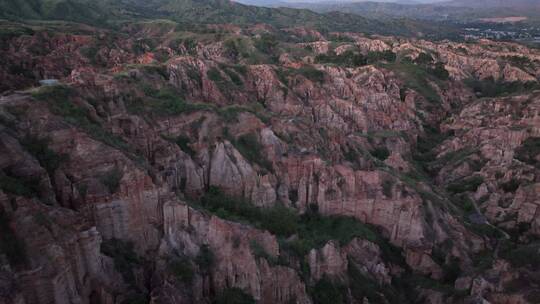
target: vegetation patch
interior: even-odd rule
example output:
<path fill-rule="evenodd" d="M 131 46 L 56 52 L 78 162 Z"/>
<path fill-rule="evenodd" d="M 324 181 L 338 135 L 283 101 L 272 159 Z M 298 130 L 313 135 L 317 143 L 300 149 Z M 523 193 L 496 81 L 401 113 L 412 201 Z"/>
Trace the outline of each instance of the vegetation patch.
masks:
<path fill-rule="evenodd" d="M 221 75 L 221 72 L 215 67 L 211 67 L 207 72 L 207 77 L 211 80 L 215 82 L 220 82 L 224 80 Z"/>
<path fill-rule="evenodd" d="M 500 256 L 511 263 L 515 267 L 525 267 L 531 271 L 535 271 L 540 269 L 540 242 L 534 242 L 530 244 L 517 244 L 506 241 L 501 247 Z"/>
<path fill-rule="evenodd" d="M 210 269 L 214 265 L 215 261 L 215 257 L 212 251 L 208 245 L 204 243 L 200 248 L 199 252 L 195 259 L 196 264 L 198 265 L 201 271 L 205 274 L 209 273 Z"/>
<path fill-rule="evenodd" d="M 122 150 L 131 158 L 139 161 L 141 159 L 134 150 L 122 139 L 114 135 L 102 128 L 102 126 L 92 120 L 90 117 L 87 109 L 77 106 L 74 100 L 77 96 L 76 92 L 71 87 L 60 85 L 55 86 L 42 87 L 31 95 L 35 98 L 46 102 L 51 112 L 57 116 L 61 117 L 69 123 L 82 129 L 91 137 L 112 147 Z"/>
<path fill-rule="evenodd" d="M 391 63 L 395 61 L 397 57 L 395 53 L 390 50 L 385 50 L 387 51 L 376 52 L 374 51 L 368 52 L 367 57 L 367 62 L 368 64 L 372 64 L 380 62 L 386 62 Z"/>
<path fill-rule="evenodd" d="M 391 180 L 384 180 L 382 184 L 382 191 L 383 193 L 386 197 L 391 199 L 392 197 L 392 192 L 394 184 L 395 183 Z"/>
<path fill-rule="evenodd" d="M 333 239 L 342 245 L 349 243 L 352 239 L 357 238 L 369 240 L 378 244 L 387 260 L 400 265 L 405 264 L 400 249 L 390 244 L 380 236 L 376 229 L 353 218 L 333 216 L 329 217 L 319 215 L 315 204 L 310 207 L 310 211 L 301 216 L 288 208 L 278 205 L 268 208 L 259 208 L 244 200 L 232 198 L 223 194 L 219 189 L 213 187 L 201 198 L 201 206 L 219 216 L 229 220 L 246 223 L 260 229 L 264 229 L 283 238 L 279 241 L 282 249 L 302 259 L 313 248 L 321 248 Z M 281 256 L 276 259 L 269 259 L 273 263 L 282 264 Z M 293 235 L 296 236 L 288 240 L 283 239 Z M 307 271 L 308 267 L 302 267 Z"/>
<path fill-rule="evenodd" d="M 417 65 L 411 62 L 404 61 L 388 64 L 384 64 L 383 67 L 396 72 L 404 83 L 406 88 L 414 90 L 424 97 L 428 101 L 432 103 L 440 103 L 440 97 L 437 91 L 430 82 L 440 83 L 439 79 L 432 76 L 426 67 Z"/>
<path fill-rule="evenodd" d="M 255 48 L 259 50 L 261 52 L 268 55 L 272 55 L 276 53 L 276 49 L 279 43 L 276 36 L 268 34 L 264 34 L 259 37 L 261 38 L 254 39 L 254 44 Z"/>
<path fill-rule="evenodd" d="M 212 109 L 210 105 L 188 103 L 182 98 L 180 94 L 173 89 L 168 87 L 157 90 L 153 89 L 147 90 L 145 92 L 148 97 L 152 97 L 152 99 L 143 103 L 143 109 L 148 110 L 153 113 L 162 116 L 171 116 L 183 114 L 188 114 L 196 111 Z M 136 105 L 131 105 L 132 108 Z"/>
<path fill-rule="evenodd" d="M 370 154 L 374 157 L 382 161 L 386 160 L 389 156 L 390 155 L 390 151 L 385 147 L 378 147 L 370 151 Z"/>
<path fill-rule="evenodd" d="M 259 228 L 265 229 L 277 235 L 289 236 L 297 231 L 297 218 L 294 212 L 283 206 L 277 205 L 273 207 L 264 209 L 257 207 L 246 201 L 240 198 L 234 198 L 226 195 L 218 188 L 214 187 L 210 187 L 209 191 L 201 198 L 200 202 L 203 207 L 223 218 L 235 221 L 250 223 Z"/>
<path fill-rule="evenodd" d="M 337 304 L 346 303 L 346 299 L 344 297 L 347 293 L 346 288 L 343 284 L 336 282 L 327 276 L 325 275 L 311 288 L 310 293 L 312 297 L 315 304 Z"/>
<path fill-rule="evenodd" d="M 126 283 L 135 286 L 136 284 L 136 280 L 134 272 L 134 269 L 141 266 L 143 261 L 137 255 L 134 251 L 134 247 L 133 243 L 113 238 L 114 239 L 104 240 L 101 245 L 101 251 L 103 254 L 113 258 L 115 270 L 121 274 Z"/>
<path fill-rule="evenodd" d="M 3 209 L 0 208 L 0 253 L 5 254 L 7 258 L 10 265 L 16 266 L 24 264 L 27 260 L 26 249 L 25 244 L 18 238 L 10 225 L 10 219 Z"/>
<path fill-rule="evenodd" d="M 176 138 L 175 142 L 184 152 L 188 153 L 191 157 L 195 156 L 196 152 L 192 149 L 190 145 L 191 141 L 189 137 L 181 135 Z"/>
<path fill-rule="evenodd" d="M 320 54 L 315 57 L 315 62 L 322 64 L 333 64 L 341 66 L 354 67 L 362 66 L 367 65 L 368 62 L 366 57 L 360 53 L 356 53 L 352 51 L 346 51 L 339 55 L 338 55 L 333 52 L 329 52 L 326 54 Z"/>
<path fill-rule="evenodd" d="M 256 259 L 260 259 L 260 258 L 264 259 L 271 265 L 275 265 L 279 264 L 280 261 L 275 257 L 271 256 L 264 248 L 264 247 L 255 240 L 250 241 L 250 248 L 252 253 Z"/>
<path fill-rule="evenodd" d="M 451 200 L 453 204 L 461 208 L 464 212 L 468 214 L 474 212 L 475 212 L 474 204 L 473 203 L 469 197 L 465 194 L 459 194 L 451 197 Z"/>
<path fill-rule="evenodd" d="M 182 135 L 180 135 L 176 137 L 172 137 L 164 135 L 162 135 L 163 138 L 168 141 L 177 145 L 181 150 L 189 155 L 193 158 L 196 154 L 196 151 L 191 148 L 191 140 L 188 136 Z"/>
<path fill-rule="evenodd" d="M 235 288 L 227 288 L 223 290 L 218 294 L 213 302 L 215 304 L 254 304 L 256 303 L 253 297 L 242 290 L 238 288 L 234 287 Z"/>
<path fill-rule="evenodd" d="M 312 66 L 304 66 L 300 68 L 295 70 L 290 70 L 293 72 L 292 73 L 301 75 L 306 78 L 313 82 L 320 83 L 324 82 L 324 72 L 319 70 Z"/>
<path fill-rule="evenodd" d="M 55 152 L 49 148 L 50 138 L 39 138 L 38 136 L 27 134 L 20 142 L 26 150 L 36 158 L 42 167 L 46 169 L 50 176 L 53 176 L 55 171 L 59 167 L 61 163 L 68 159 L 68 155 L 59 155 Z"/>
<path fill-rule="evenodd" d="M 247 72 L 244 66 L 235 66 L 231 67 L 224 67 L 223 70 L 227 75 L 231 81 L 231 82 L 237 86 L 243 86 L 244 83 L 241 77 L 241 75 L 245 75 Z"/>
<path fill-rule="evenodd" d="M 500 80 L 495 80 L 492 78 L 488 78 L 483 80 L 475 79 L 469 79 L 464 82 L 475 92 L 477 96 L 484 97 L 495 97 L 506 96 L 529 91 L 534 90 L 540 88 L 540 84 L 537 82 L 507 82 Z"/>
<path fill-rule="evenodd" d="M 240 57 L 247 58 L 251 55 L 247 52 L 248 48 L 247 42 L 242 39 L 238 38 L 236 39 L 229 39 L 225 41 L 223 45 L 224 45 L 226 55 L 231 58 L 236 59 Z"/>
<path fill-rule="evenodd" d="M 484 182 L 484 178 L 481 176 L 474 176 L 472 177 L 463 179 L 459 181 L 450 184 L 447 188 L 448 191 L 455 194 L 457 193 L 470 192 L 476 191 L 479 186 Z"/>
<path fill-rule="evenodd" d="M 512 179 L 507 182 L 502 184 L 501 185 L 501 190 L 502 188 L 504 192 L 509 193 L 515 193 L 521 184 L 519 180 L 515 179 Z"/>
<path fill-rule="evenodd" d="M 115 167 L 103 175 L 100 179 L 100 180 L 107 188 L 111 194 L 115 193 L 119 189 L 120 183 L 121 180 L 123 176 L 123 172 L 119 169 Z"/>
<path fill-rule="evenodd" d="M 418 161 L 423 162 L 424 168 L 427 172 L 433 175 L 440 171 L 443 167 L 447 166 L 451 166 L 455 167 L 463 162 L 468 158 L 476 153 L 477 149 L 467 148 L 462 149 L 449 152 L 438 158 L 436 158 L 436 155 L 430 151 L 426 152 L 422 155 L 417 154 L 413 158 Z M 419 140 L 419 145 L 423 144 L 422 140 Z M 423 148 L 419 148 L 420 151 Z"/>
<path fill-rule="evenodd" d="M 168 262 L 168 268 L 175 277 L 181 281 L 185 283 L 191 283 L 193 279 L 194 275 L 193 268 L 190 261 L 187 258 L 183 257 L 181 258 L 174 258 Z"/>
<path fill-rule="evenodd" d="M 529 137 L 517 150 L 516 148 L 515 158 L 523 162 L 536 167 L 536 168 L 540 168 L 540 160 L 539 162 L 540 154 L 540 137 Z"/>
<path fill-rule="evenodd" d="M 232 142 L 236 149 L 241 153 L 243 157 L 247 159 L 249 162 L 257 164 L 264 169 L 270 172 L 274 171 L 273 170 L 272 164 L 264 155 L 264 148 L 260 142 L 256 134 L 251 133 L 240 136 L 232 141 Z"/>
<path fill-rule="evenodd" d="M 506 56 L 502 58 L 512 65 L 517 67 L 523 70 L 526 70 L 534 66 L 534 64 L 528 57 L 524 56 Z"/>
<path fill-rule="evenodd" d="M 393 295 L 389 292 L 391 288 L 381 288 L 381 286 L 365 275 L 360 271 L 352 261 L 349 261 L 348 268 L 347 272 L 349 280 L 349 286 L 351 293 L 352 297 L 360 303 L 366 298 L 371 303 L 386 303 L 385 297 L 391 302 L 389 303 L 395 303 L 390 295 Z M 385 292 L 386 294 L 382 296 Z"/>
<path fill-rule="evenodd" d="M 19 177 L 4 171 L 5 170 L 0 170 L 0 189 L 5 192 L 8 193 L 29 198 L 33 197 L 38 196 L 39 192 L 39 179 L 30 179 Z"/>

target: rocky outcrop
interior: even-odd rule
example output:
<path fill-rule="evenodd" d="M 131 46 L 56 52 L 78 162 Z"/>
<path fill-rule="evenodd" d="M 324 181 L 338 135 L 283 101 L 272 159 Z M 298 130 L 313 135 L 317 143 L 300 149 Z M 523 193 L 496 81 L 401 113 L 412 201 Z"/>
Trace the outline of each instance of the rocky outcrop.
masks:
<path fill-rule="evenodd" d="M 245 290 L 261 303 L 286 303 L 293 300 L 299 303 L 312 303 L 306 293 L 305 285 L 301 281 L 295 270 L 282 266 L 272 265 L 265 259 L 254 255 L 253 247 L 258 246 L 270 257 L 276 258 L 279 254 L 279 248 L 276 238 L 267 232 L 254 229 L 243 225 L 225 221 L 214 216 L 207 216 L 182 203 L 171 202 L 164 205 L 163 209 L 165 234 L 161 246 L 161 251 L 170 251 L 183 254 L 187 256 L 195 257 L 203 245 L 207 245 L 214 254 L 215 263 L 211 269 L 210 275 L 213 287 L 219 290 L 229 287 L 236 287 Z M 195 295 L 202 299 L 206 291 L 202 290 L 203 294 Z"/>

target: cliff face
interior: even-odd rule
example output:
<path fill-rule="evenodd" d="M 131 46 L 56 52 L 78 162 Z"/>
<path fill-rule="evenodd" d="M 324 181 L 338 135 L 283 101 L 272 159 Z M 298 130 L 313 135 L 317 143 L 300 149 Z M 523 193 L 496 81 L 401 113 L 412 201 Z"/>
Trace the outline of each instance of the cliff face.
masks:
<path fill-rule="evenodd" d="M 538 168 L 539 108 L 536 87 L 540 53 L 516 45 L 488 42 L 473 44 L 440 43 L 384 37 L 370 38 L 350 33 L 321 34 L 301 27 L 281 32 L 269 27 L 240 28 L 229 25 L 200 34 L 159 23 L 125 25 L 125 35 L 85 28 L 86 34 L 49 34 L 42 32 L 11 37 L 1 51 L 0 145 L 2 241 L 0 277 L 0 303 L 204 303 L 231 297 L 251 297 L 259 303 L 320 303 L 328 297 L 342 303 L 395 302 L 458 303 L 482 299 L 495 303 L 535 303 L 537 267 L 519 259 L 522 254 L 537 254 L 540 229 Z M 45 78 L 58 78 L 62 85 L 28 88 Z M 353 63 L 342 58 L 356 55 Z"/>

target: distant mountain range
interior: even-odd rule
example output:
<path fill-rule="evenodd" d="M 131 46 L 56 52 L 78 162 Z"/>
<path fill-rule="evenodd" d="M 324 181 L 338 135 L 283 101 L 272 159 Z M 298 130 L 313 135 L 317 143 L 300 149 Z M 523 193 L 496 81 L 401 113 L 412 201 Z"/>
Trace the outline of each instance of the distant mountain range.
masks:
<path fill-rule="evenodd" d="M 524 16 L 532 19 L 536 19 L 540 20 L 540 1 L 534 0 L 512 0 L 508 1 L 500 0 L 481 0 L 477 1 L 459 0 L 445 2 L 417 4 L 412 3 L 380 2 L 371 1 L 341 2 L 333 1 L 333 2 L 303 3 L 296 2 L 287 4 L 287 6 L 296 8 L 311 9 L 318 12 L 342 11 L 372 18 L 408 18 L 421 20 L 452 21 L 469 22 L 485 18 L 516 16 Z"/>
<path fill-rule="evenodd" d="M 337 0 L 333 1 L 325 0 L 233 0 L 236 2 L 249 5 L 263 6 L 270 7 L 289 6 L 300 3 L 305 4 L 317 4 L 338 5 L 343 4 L 365 2 L 370 2 L 370 0 L 343 0 L 341 1 Z M 371 2 L 385 3 L 408 4 L 408 5 L 427 4 L 432 3 L 443 2 L 446 0 L 376 0 Z"/>
<path fill-rule="evenodd" d="M 488 7 L 503 7 L 516 8 L 523 7 L 532 8 L 530 7 L 540 8 L 540 1 L 536 0 L 477 0 L 473 1 L 467 0 L 452 0 L 454 1 L 443 2 L 444 5 L 456 6 L 485 8 Z"/>
<path fill-rule="evenodd" d="M 506 7 L 529 6 L 540 6 L 540 1 L 534 0 L 479 0 L 475 1 L 463 0 L 332 0 L 255 0 L 233 0 L 236 2 L 252 5 L 259 5 L 274 6 L 296 4 L 294 3 L 311 4 L 340 5 L 356 3 L 374 2 L 379 3 L 389 3 L 400 4 L 415 5 L 428 4 L 444 6 L 476 7 Z"/>
<path fill-rule="evenodd" d="M 185 23 L 230 23 L 242 25 L 248 24 L 265 23 L 280 28 L 287 27 L 306 26 L 311 27 L 324 31 L 355 31 L 370 34 L 434 37 L 443 37 L 456 36 L 454 29 L 446 27 L 440 24 L 403 19 L 379 20 L 345 12 L 340 12 L 333 10 L 316 12 L 303 8 L 271 8 L 246 5 L 228 0 L 77 0 L 0 0 L 0 18 L 15 20 L 37 19 L 44 20 L 62 20 L 79 22 L 103 26 L 112 26 L 126 20 L 159 18 Z M 266 0 L 245 0 L 249 1 L 268 1 Z"/>

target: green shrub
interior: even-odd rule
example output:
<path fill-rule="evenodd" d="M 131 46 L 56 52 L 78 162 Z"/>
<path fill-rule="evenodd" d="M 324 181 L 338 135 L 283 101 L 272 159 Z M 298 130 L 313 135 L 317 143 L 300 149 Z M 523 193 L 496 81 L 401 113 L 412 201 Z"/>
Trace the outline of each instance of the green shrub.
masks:
<path fill-rule="evenodd" d="M 382 187 L 383 193 L 386 197 L 391 199 L 392 197 L 392 192 L 394 184 L 395 183 L 391 180 L 385 180 L 384 182 L 383 180 Z"/>
<path fill-rule="evenodd" d="M 120 273 L 124 279 L 126 283 L 127 283 L 133 286 L 136 284 L 135 276 L 133 270 L 137 267 L 141 265 L 142 261 L 137 255 L 134 251 L 134 246 L 132 242 L 125 241 L 118 239 L 113 238 L 108 240 L 103 240 L 101 247 L 101 251 L 103 254 L 113 258 L 115 270 Z"/>
<path fill-rule="evenodd" d="M 10 218 L 1 207 L 0 210 L 0 253 L 5 254 L 11 266 L 18 266 L 26 263 L 27 259 L 27 255 L 26 248 L 24 242 L 19 239 L 14 232 L 10 224 Z"/>
<path fill-rule="evenodd" d="M 378 147 L 369 152 L 371 155 L 376 158 L 382 161 L 386 160 L 389 156 L 390 155 L 390 151 L 385 147 Z"/>
<path fill-rule="evenodd" d="M 515 179 L 511 179 L 511 180 L 501 185 L 501 190 L 502 188 L 504 192 L 509 193 L 515 193 L 515 191 L 519 188 L 520 184 L 519 180 Z"/>
<path fill-rule="evenodd" d="M 2 170 L 0 170 L 0 187 L 4 192 L 29 198 L 33 197 L 38 196 L 39 192 L 39 179 L 23 179 L 25 178 L 11 176 L 7 174 Z"/>
<path fill-rule="evenodd" d="M 142 293 L 138 292 L 134 292 L 132 291 L 127 297 L 124 301 L 121 302 L 121 304 L 145 304 L 149 303 L 149 299 Z"/>
<path fill-rule="evenodd" d="M 278 204 L 273 207 L 266 210 L 264 210 L 264 216 L 262 219 L 262 223 L 263 227 L 268 230 L 277 235 L 291 235 L 295 233 L 298 228 L 298 217 L 294 211 L 280 204 Z"/>
<path fill-rule="evenodd" d="M 479 186 L 484 182 L 484 180 L 482 176 L 474 176 L 472 177 L 463 179 L 459 181 L 450 184 L 447 188 L 448 191 L 455 194 L 458 193 L 468 192 L 472 192 L 476 191 Z"/>
<path fill-rule="evenodd" d="M 466 213 L 471 213 L 475 211 L 474 204 L 466 194 L 458 194 L 460 195 L 455 195 L 451 197 L 452 202 L 459 207 Z"/>
<path fill-rule="evenodd" d="M 425 98 L 428 102 L 435 103 L 440 103 L 440 97 L 437 91 L 430 82 L 437 82 L 437 78 L 433 79 L 426 68 L 422 66 L 416 65 L 410 62 L 398 62 L 394 63 L 382 65 L 385 67 L 396 72 L 401 79 L 403 80 L 405 88 L 414 90 Z"/>
<path fill-rule="evenodd" d="M 265 54 L 272 55 L 274 54 L 278 45 L 278 41 L 276 37 L 272 35 L 268 34 L 262 34 L 261 37 L 254 40 L 254 44 L 255 48 Z"/>
<path fill-rule="evenodd" d="M 363 66 L 367 64 L 367 58 L 361 54 L 350 51 L 347 51 L 339 55 L 334 54 L 336 53 L 330 52 L 327 54 L 320 54 L 315 57 L 315 62 L 317 63 L 330 64 L 334 64 L 342 66 L 353 67 Z"/>
<path fill-rule="evenodd" d="M 349 243 L 352 239 L 357 238 L 365 239 L 375 242 L 379 241 L 377 234 L 370 228 L 366 225 L 353 218 L 347 217 L 324 217 L 310 212 L 298 218 L 298 230 L 297 235 L 298 239 L 284 245 L 284 249 L 288 250 L 299 257 L 305 256 L 311 248 L 320 248 L 326 244 L 331 240 L 335 240 L 342 245 Z"/>
<path fill-rule="evenodd" d="M 71 100 L 75 95 L 75 91 L 70 87 L 63 85 L 57 85 L 53 86 L 47 86 L 41 87 L 36 91 L 31 94 L 35 99 L 42 100 L 48 102 L 51 107 L 52 113 L 65 117 L 72 117 L 76 119 L 87 119 L 87 112 L 86 110 L 76 106 Z"/>
<path fill-rule="evenodd" d="M 258 227 L 268 230 L 274 234 L 288 236 L 295 232 L 297 217 L 293 212 L 285 207 L 278 205 L 268 208 L 259 208 L 247 202 L 240 198 L 233 198 L 224 194 L 221 190 L 215 187 L 211 187 L 207 193 L 201 199 L 201 205 L 207 209 L 220 215 L 220 216 L 230 220 L 251 222 Z"/>
<path fill-rule="evenodd" d="M 533 63 L 528 57 L 524 56 L 505 56 L 504 59 L 508 61 L 511 64 L 521 69 L 526 69 L 534 65 L 533 64 Z"/>
<path fill-rule="evenodd" d="M 369 52 L 367 55 L 367 63 L 371 64 L 376 63 L 380 61 L 393 62 L 396 60 L 396 54 L 390 50 L 386 50 L 388 51 L 376 52 Z"/>
<path fill-rule="evenodd" d="M 86 46 L 80 49 L 80 53 L 90 61 L 90 63 L 95 64 L 99 63 L 98 62 L 98 58 L 97 55 L 99 51 L 99 47 L 96 45 L 88 45 L 90 46 Z"/>
<path fill-rule="evenodd" d="M 254 304 L 256 303 L 252 296 L 247 294 L 242 290 L 238 288 L 226 288 L 219 293 L 216 297 L 212 304 Z"/>
<path fill-rule="evenodd" d="M 462 272 L 460 268 L 459 261 L 456 257 L 452 257 L 449 262 L 444 264 L 442 268 L 443 268 L 443 282 L 449 284 L 454 284 L 455 280 L 459 277 Z"/>
<path fill-rule="evenodd" d="M 266 157 L 263 155 L 264 149 L 258 138 L 256 134 L 250 133 L 241 136 L 237 139 L 232 142 L 235 147 L 249 162 L 258 164 L 261 167 L 271 172 L 273 171 L 272 163 L 268 161 Z"/>
<path fill-rule="evenodd" d="M 200 72 L 197 67 L 191 66 L 187 66 L 186 69 L 186 73 L 189 79 L 195 81 L 199 88 L 202 88 L 202 76 Z"/>
<path fill-rule="evenodd" d="M 312 66 L 304 66 L 294 71 L 296 72 L 295 73 L 299 74 L 310 80 L 314 82 L 321 83 L 324 81 L 324 72 L 319 70 Z"/>
<path fill-rule="evenodd" d="M 232 68 L 228 67 L 223 70 L 227 75 L 232 82 L 237 86 L 241 86 L 244 84 L 243 81 L 235 68 Z"/>
<path fill-rule="evenodd" d="M 190 55 L 191 54 L 196 54 L 198 44 L 196 40 L 190 37 L 188 37 L 182 41 L 182 43 Z"/>
<path fill-rule="evenodd" d="M 352 297 L 360 303 L 362 303 L 365 297 L 369 300 L 369 303 L 385 303 L 384 299 L 380 295 L 380 289 L 377 283 L 367 277 L 350 261 L 348 265 L 348 269 L 347 272 L 349 280 L 349 286 L 351 293 Z"/>
<path fill-rule="evenodd" d="M 395 250 L 384 242 L 370 227 L 353 218 L 347 217 L 322 217 L 315 211 L 310 211 L 300 217 L 294 211 L 280 205 L 267 208 L 257 207 L 241 199 L 236 199 L 224 194 L 216 187 L 211 187 L 207 193 L 200 198 L 200 205 L 206 209 L 226 219 L 248 223 L 260 229 L 265 229 L 278 236 L 287 237 L 296 234 L 297 238 L 283 243 L 284 249 L 302 258 L 312 248 L 320 248 L 331 240 L 335 240 L 341 244 L 346 244 L 356 237 L 377 242 L 390 259 L 397 260 Z"/>
<path fill-rule="evenodd" d="M 250 248 L 252 253 L 256 259 L 260 259 L 260 258 L 264 259 L 271 265 L 276 265 L 278 261 L 275 257 L 271 256 L 264 248 L 264 247 L 255 240 L 250 241 Z"/>
<path fill-rule="evenodd" d="M 537 242 L 525 245 L 523 244 L 517 244 L 506 242 L 501 248 L 500 252 L 500 256 L 511 263 L 515 267 L 525 267 L 531 271 L 535 271 L 540 269 L 540 243 Z"/>
<path fill-rule="evenodd" d="M 475 153 L 478 152 L 474 149 L 468 148 L 465 148 L 453 151 L 452 151 L 445 154 L 441 157 L 436 159 L 434 154 L 432 160 L 428 166 L 430 171 L 439 171 L 442 167 L 451 165 L 452 166 L 456 166 L 460 164 Z M 437 140 L 436 142 L 441 142 L 448 136 L 442 136 L 441 141 Z"/>
<path fill-rule="evenodd" d="M 223 79 L 221 75 L 221 72 L 215 67 L 211 67 L 207 72 L 207 77 L 211 80 L 215 82 L 223 81 Z"/>
<path fill-rule="evenodd" d="M 132 158 L 137 158 L 134 151 L 127 143 L 117 136 L 112 134 L 93 121 L 90 117 L 87 109 L 78 106 L 72 100 L 77 97 L 76 91 L 69 87 L 61 85 L 56 86 L 42 87 L 31 95 L 35 98 L 46 102 L 50 111 L 54 114 L 61 117 L 69 123 L 82 129 L 91 137 L 108 145 L 124 151 Z"/>
<path fill-rule="evenodd" d="M 220 109 L 219 113 L 225 122 L 229 123 L 234 122 L 238 122 L 238 115 L 243 112 L 248 112 L 249 110 L 248 109 L 241 106 L 232 105 Z"/>
<path fill-rule="evenodd" d="M 428 65 L 433 63 L 434 61 L 434 57 L 433 59 L 432 55 L 423 52 L 418 55 L 418 56 L 414 61 L 414 63 L 421 65 Z"/>
<path fill-rule="evenodd" d="M 186 283 L 190 283 L 193 279 L 194 275 L 194 272 L 190 262 L 185 258 L 175 258 L 168 262 L 168 268 L 175 276 L 177 278 L 182 281 Z"/>
<path fill-rule="evenodd" d="M 153 98 L 137 106 L 132 102 L 144 102 L 140 100 L 132 100 L 127 103 L 128 109 L 132 109 L 136 110 L 135 113 L 139 113 L 145 111 L 149 111 L 158 115 L 162 115 L 166 116 L 171 115 L 176 115 L 201 110 L 205 110 L 210 108 L 208 105 L 187 103 L 174 88 L 166 87 L 158 90 L 153 88 L 145 89 L 147 96 Z"/>
<path fill-rule="evenodd" d="M 169 76 L 167 68 L 167 65 L 147 64 L 143 65 L 139 65 L 138 67 L 146 73 L 151 74 L 162 76 L 161 77 L 166 80 L 169 80 Z"/>
<path fill-rule="evenodd" d="M 111 194 L 115 193 L 119 188 L 120 184 L 120 182 L 123 176 L 123 172 L 116 167 L 115 167 L 103 175 L 100 179 L 100 180 L 107 188 Z"/>
<path fill-rule="evenodd" d="M 540 137 L 531 137 L 524 141 L 524 143 L 520 147 L 516 149 L 515 156 L 516 159 L 540 169 L 540 162 L 538 161 L 540 153 Z"/>
<path fill-rule="evenodd" d="M 434 66 L 436 67 L 428 69 L 428 72 L 432 75 L 441 80 L 448 80 L 450 75 L 449 76 L 449 72 L 446 69 L 443 63 L 439 62 Z"/>
<path fill-rule="evenodd" d="M 334 282 L 328 277 L 325 275 L 314 286 L 311 291 L 311 295 L 313 299 L 314 304 L 338 304 L 345 303 L 346 288 L 342 285 Z"/>
<path fill-rule="evenodd" d="M 46 169 L 48 173 L 52 176 L 61 163 L 67 159 L 67 155 L 59 155 L 48 147 L 50 140 L 49 138 L 40 138 L 33 135 L 27 134 L 20 142 L 26 150 L 36 158 L 42 167 Z"/>
<path fill-rule="evenodd" d="M 469 227 L 473 232 L 479 235 L 487 237 L 493 239 L 498 239 L 502 237 L 503 236 L 501 232 L 496 228 L 490 225 L 485 223 L 483 224 L 479 224 L 473 223 L 475 224 L 470 224 Z"/>
<path fill-rule="evenodd" d="M 240 44 L 241 44 L 241 40 L 239 39 L 230 39 L 225 41 L 224 41 L 223 45 L 225 50 L 225 54 L 232 58 L 236 58 L 241 54 L 242 48 Z"/>
<path fill-rule="evenodd" d="M 190 155 L 192 157 L 193 157 L 197 154 L 196 153 L 190 146 L 191 140 L 189 137 L 183 135 L 179 135 L 174 141 L 181 149 L 183 151 Z"/>
<path fill-rule="evenodd" d="M 215 259 L 214 255 L 209 246 L 205 244 L 200 247 L 200 248 L 199 252 L 195 259 L 195 261 L 203 273 L 208 273 L 213 265 L 214 265 Z"/>
<path fill-rule="evenodd" d="M 345 147 L 342 147 L 343 157 L 344 155 L 345 160 L 346 160 L 354 164 L 357 164 L 359 159 L 361 158 L 361 155 L 352 147 L 347 147 L 349 146 Z"/>
<path fill-rule="evenodd" d="M 290 69 L 279 67 L 275 69 L 275 72 L 277 77 L 283 85 L 288 86 L 289 82 L 289 77 L 290 75 L 292 70 Z"/>
<path fill-rule="evenodd" d="M 354 39 L 348 36 L 344 35 L 337 35 L 331 34 L 333 35 L 329 35 L 327 39 L 330 41 L 335 42 L 349 42 L 354 43 L 355 41 Z"/>
<path fill-rule="evenodd" d="M 464 82 L 479 96 L 484 97 L 496 97 L 510 95 L 527 91 L 538 89 L 540 86 L 537 82 L 505 82 L 501 80 L 495 80 L 492 78 L 488 78 L 483 80 L 473 79 L 469 79 Z"/>

